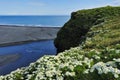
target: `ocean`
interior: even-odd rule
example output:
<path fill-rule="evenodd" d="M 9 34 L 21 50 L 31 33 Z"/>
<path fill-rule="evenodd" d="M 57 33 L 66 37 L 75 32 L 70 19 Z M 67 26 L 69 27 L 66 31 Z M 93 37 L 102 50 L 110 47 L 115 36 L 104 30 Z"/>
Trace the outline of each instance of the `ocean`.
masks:
<path fill-rule="evenodd" d="M 29 66 L 30 63 L 34 62 L 40 58 L 41 57 L 45 55 L 56 55 L 56 49 L 54 45 L 54 40 L 43 40 L 45 41 L 32 42 L 24 44 L 14 45 L 2 47 L 0 47 L 0 56 L 19 54 L 20 56 L 21 57 L 16 60 L 11 62 L 8 62 L 11 60 L 6 61 L 5 57 L 4 59 L 0 59 L 0 75 L 4 75 L 8 74 L 13 71 L 17 69 L 18 68 Z M 68 21 L 70 17 L 68 16 L 0 16 L 0 25 L 17 25 L 21 27 L 24 26 L 28 25 L 26 26 L 28 27 L 30 26 L 37 27 L 35 26 L 40 27 L 61 27 Z"/>
<path fill-rule="evenodd" d="M 70 18 L 70 16 L 69 15 L 65 16 L 67 15 L 57 15 L 53 16 L 55 15 L 49 16 L 50 15 L 44 16 L 46 15 L 42 16 L 0 16 L 0 25 L 18 25 L 22 26 L 20 25 L 25 26 L 38 26 L 42 27 L 40 26 L 45 27 L 62 27 Z"/>

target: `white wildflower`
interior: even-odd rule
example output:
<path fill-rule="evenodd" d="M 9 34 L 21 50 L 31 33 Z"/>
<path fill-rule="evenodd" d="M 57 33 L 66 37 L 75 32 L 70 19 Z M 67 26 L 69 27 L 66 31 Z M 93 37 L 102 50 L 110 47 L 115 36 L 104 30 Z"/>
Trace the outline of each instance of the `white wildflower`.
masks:
<path fill-rule="evenodd" d="M 114 74 L 114 77 L 117 78 L 120 76 L 118 74 Z"/>
<path fill-rule="evenodd" d="M 46 76 L 49 77 L 53 77 L 54 73 L 51 71 L 46 71 Z"/>
<path fill-rule="evenodd" d="M 87 74 L 89 73 L 89 69 L 87 69 L 82 73 Z"/>
<path fill-rule="evenodd" d="M 75 72 L 68 72 L 68 71 L 64 74 L 67 76 L 75 76 Z"/>
<path fill-rule="evenodd" d="M 120 54 L 120 50 L 116 50 L 117 55 L 119 52 Z"/>
<path fill-rule="evenodd" d="M 96 55 L 94 55 L 92 56 L 96 59 L 100 59 L 100 57 Z"/>

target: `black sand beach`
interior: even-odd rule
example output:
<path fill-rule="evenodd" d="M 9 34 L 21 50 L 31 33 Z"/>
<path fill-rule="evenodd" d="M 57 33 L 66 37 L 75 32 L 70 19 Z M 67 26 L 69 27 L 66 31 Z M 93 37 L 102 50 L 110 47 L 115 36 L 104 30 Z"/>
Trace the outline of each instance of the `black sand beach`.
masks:
<path fill-rule="evenodd" d="M 61 27 L 39 27 L 27 26 L 23 26 L 9 25 L 0 25 L 0 46 L 4 46 L 13 45 L 20 44 L 28 42 L 38 41 L 43 40 L 48 40 L 53 39 L 55 38 L 57 33 L 60 28 Z"/>

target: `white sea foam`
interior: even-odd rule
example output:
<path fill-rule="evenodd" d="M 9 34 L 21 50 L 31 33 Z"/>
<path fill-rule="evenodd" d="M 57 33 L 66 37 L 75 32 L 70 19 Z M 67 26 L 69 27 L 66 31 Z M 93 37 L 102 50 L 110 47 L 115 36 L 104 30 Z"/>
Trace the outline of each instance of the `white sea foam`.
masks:
<path fill-rule="evenodd" d="M 41 24 L 37 25 L 35 25 L 29 24 L 31 25 L 19 24 L 0 24 L 0 26 L 6 26 L 19 27 L 61 27 L 63 26 L 59 26 L 47 25 L 39 25 Z"/>

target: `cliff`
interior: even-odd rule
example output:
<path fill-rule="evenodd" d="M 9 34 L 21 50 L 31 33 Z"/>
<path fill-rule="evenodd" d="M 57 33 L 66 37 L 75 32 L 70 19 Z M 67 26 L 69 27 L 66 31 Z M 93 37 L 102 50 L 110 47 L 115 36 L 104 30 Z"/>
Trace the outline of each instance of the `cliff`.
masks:
<path fill-rule="evenodd" d="M 96 25 L 102 24 L 107 21 L 116 16 L 120 16 L 120 7 L 114 7 L 108 6 L 106 7 L 99 8 L 84 10 L 80 10 L 76 12 L 74 12 L 72 13 L 71 18 L 60 30 L 57 34 L 57 37 L 54 42 L 58 52 L 61 52 L 67 49 L 70 49 L 71 47 L 75 47 L 82 43 L 82 42 L 86 40 L 86 35 L 90 30 L 90 28 Z"/>

